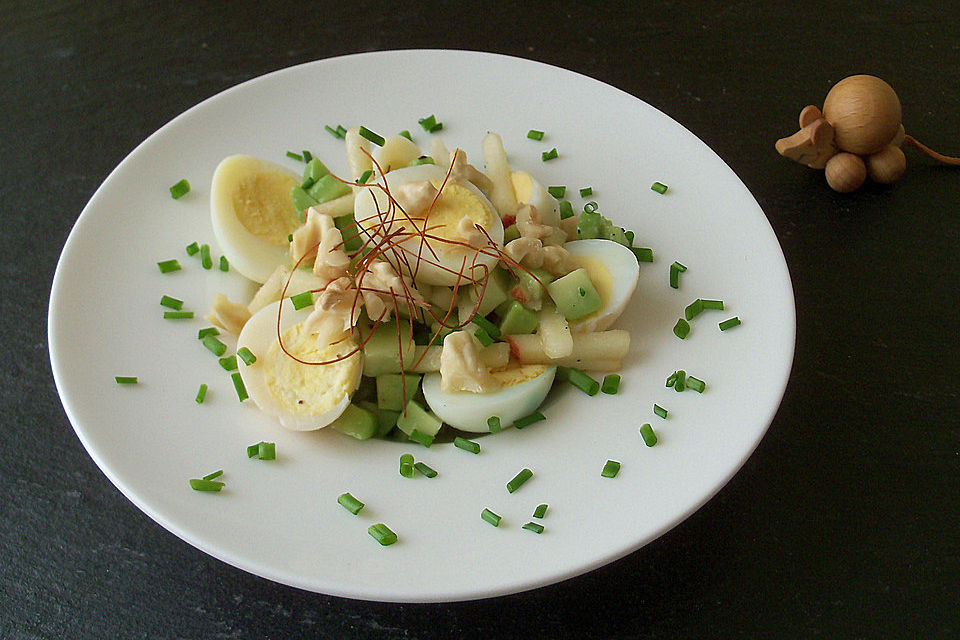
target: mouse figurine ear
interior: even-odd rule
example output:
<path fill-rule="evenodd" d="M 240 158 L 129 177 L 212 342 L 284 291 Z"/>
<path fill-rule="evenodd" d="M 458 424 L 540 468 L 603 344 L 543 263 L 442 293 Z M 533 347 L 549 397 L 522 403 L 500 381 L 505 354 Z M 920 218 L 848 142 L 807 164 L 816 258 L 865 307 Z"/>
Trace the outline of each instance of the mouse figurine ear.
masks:
<path fill-rule="evenodd" d="M 814 105 L 809 105 L 801 111 L 799 118 L 800 131 L 788 137 L 778 140 L 775 145 L 776 150 L 783 156 L 814 169 L 823 169 L 831 157 L 836 154 L 838 150 L 834 141 L 834 128 L 824 118 L 820 109 Z"/>

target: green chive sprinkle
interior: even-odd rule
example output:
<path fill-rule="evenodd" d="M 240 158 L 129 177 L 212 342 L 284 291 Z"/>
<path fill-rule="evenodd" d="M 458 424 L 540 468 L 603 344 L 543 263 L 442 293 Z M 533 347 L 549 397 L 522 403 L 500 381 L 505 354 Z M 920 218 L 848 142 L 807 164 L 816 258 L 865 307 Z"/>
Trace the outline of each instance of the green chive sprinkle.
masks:
<path fill-rule="evenodd" d="M 237 356 L 248 366 L 254 363 L 257 359 L 255 355 L 246 347 L 241 347 L 237 352 Z"/>
<path fill-rule="evenodd" d="M 407 130 L 402 130 L 397 134 L 408 139 L 412 141 L 411 133 Z"/>
<path fill-rule="evenodd" d="M 480 515 L 482 519 L 490 524 L 495 527 L 499 526 L 502 517 L 487 508 L 484 508 Z"/>
<path fill-rule="evenodd" d="M 402 477 L 411 478 L 414 476 L 414 456 L 411 454 L 402 454 L 400 457 L 400 461 L 399 472 Z"/>
<path fill-rule="evenodd" d="M 490 416 L 487 421 L 488 427 L 491 433 L 496 433 L 502 430 L 500 419 L 498 416 Z"/>
<path fill-rule="evenodd" d="M 115 376 L 115 380 L 117 384 L 138 384 L 138 377 L 134 376 Z"/>
<path fill-rule="evenodd" d="M 658 439 L 654 431 L 649 423 L 644 423 L 639 429 L 639 433 L 647 447 L 651 447 L 657 444 Z"/>
<path fill-rule="evenodd" d="M 201 257 L 201 263 L 203 268 L 208 270 L 212 268 L 212 259 L 210 253 L 210 246 L 207 244 L 202 244 L 200 253 Z"/>
<path fill-rule="evenodd" d="M 635 233 L 629 230 L 625 230 L 624 235 L 628 243 L 628 247 L 632 248 L 635 237 Z"/>
<path fill-rule="evenodd" d="M 478 454 L 481 449 L 481 445 L 478 443 L 459 436 L 457 436 L 454 441 L 454 445 L 458 448 L 468 451 L 474 454 Z"/>
<path fill-rule="evenodd" d="M 645 263 L 652 263 L 654 259 L 652 249 L 649 248 L 631 247 L 631 249 L 634 253 L 639 263 L 647 262 Z"/>
<path fill-rule="evenodd" d="M 303 160 L 302 156 L 296 153 L 291 151 L 286 151 L 286 157 L 302 162 Z M 335 131 L 331 130 L 329 126 L 324 127 L 329 131 L 336 135 Z"/>
<path fill-rule="evenodd" d="M 328 132 L 333 136 L 337 138 L 340 138 L 339 132 L 335 129 L 329 125 L 324 125 L 324 129 Z M 290 151 L 287 155 L 291 155 Z M 295 156 L 290 156 L 293 157 Z"/>
<path fill-rule="evenodd" d="M 666 419 L 668 415 L 668 411 L 664 408 L 657 404 L 653 404 L 653 412 L 658 416 L 664 419 Z"/>
<path fill-rule="evenodd" d="M 193 311 L 165 311 L 164 314 L 164 319 L 191 319 L 195 316 Z"/>
<path fill-rule="evenodd" d="M 483 316 L 478 315 L 473 318 L 472 322 L 482 329 L 492 338 L 496 339 L 500 337 L 501 333 L 498 327 Z"/>
<path fill-rule="evenodd" d="M 534 412 L 534 413 L 520 418 L 515 421 L 513 425 L 516 429 L 522 429 L 529 425 L 546 419 L 542 413 L 538 412 Z"/>
<path fill-rule="evenodd" d="M 586 203 L 583 208 L 584 212 L 589 213 L 595 213 L 598 209 L 598 205 L 595 201 L 591 201 Z"/>
<path fill-rule="evenodd" d="M 221 357 L 225 352 L 227 348 L 225 344 L 218 339 L 215 335 L 207 335 L 201 340 L 204 346 L 218 357 Z"/>
<path fill-rule="evenodd" d="M 666 184 L 665 185 L 657 181 L 651 185 L 651 189 L 661 194 L 665 194 L 668 188 Z"/>
<path fill-rule="evenodd" d="M 246 450 L 247 452 L 248 458 L 258 458 L 262 460 L 274 460 L 276 457 L 276 447 L 275 443 L 261 441 L 261 442 L 248 446 Z"/>
<path fill-rule="evenodd" d="M 178 199 L 180 198 L 190 191 L 190 184 L 186 179 L 182 179 L 168 189 L 169 190 L 173 199 Z"/>
<path fill-rule="evenodd" d="M 394 544 L 398 539 L 397 535 L 384 524 L 382 523 L 378 523 L 368 527 L 368 533 L 383 546 L 388 546 Z"/>
<path fill-rule="evenodd" d="M 170 260 L 162 261 L 157 263 L 159 269 L 163 274 L 168 273 L 180 270 L 181 266 L 175 258 Z"/>
<path fill-rule="evenodd" d="M 719 310 L 724 310 L 724 304 L 722 300 L 702 300 L 703 306 L 704 309 Z"/>
<path fill-rule="evenodd" d="M 309 306 L 313 305 L 313 293 L 309 290 L 293 296 L 290 299 L 295 309 L 299 310 Z"/>
<path fill-rule="evenodd" d="M 414 428 L 407 438 L 410 440 L 418 443 L 428 448 L 430 447 L 434 439 L 434 436 L 421 432 L 419 429 Z"/>
<path fill-rule="evenodd" d="M 220 358 L 218 362 L 219 362 L 220 366 L 227 371 L 235 371 L 238 367 L 237 363 L 237 359 L 235 355 L 231 355 L 231 356 Z"/>
<path fill-rule="evenodd" d="M 433 478 L 438 475 L 437 471 L 436 471 L 424 463 L 419 461 L 414 464 L 414 468 L 425 476 L 429 478 Z"/>
<path fill-rule="evenodd" d="M 363 508 L 365 504 L 358 500 L 349 493 L 344 493 L 337 497 L 337 502 L 354 515 L 357 515 Z"/>
<path fill-rule="evenodd" d="M 541 158 L 545 162 L 554 159 L 558 157 L 558 153 L 556 148 L 554 148 L 549 151 L 542 152 Z"/>
<path fill-rule="evenodd" d="M 337 134 L 338 134 L 340 138 L 344 138 L 346 133 L 347 133 L 347 129 L 343 127 L 344 126 L 338 124 L 336 128 Z"/>
<path fill-rule="evenodd" d="M 362 173 L 360 177 L 357 179 L 357 183 L 362 185 L 366 183 L 373 174 L 372 170 L 368 169 Z"/>
<path fill-rule="evenodd" d="M 682 318 L 679 318 L 673 328 L 673 332 L 681 339 L 685 339 L 690 331 L 690 326 L 688 322 Z"/>
<path fill-rule="evenodd" d="M 203 404 L 208 388 L 207 384 L 201 384 L 199 388 L 195 399 L 198 404 Z"/>
<path fill-rule="evenodd" d="M 257 444 L 249 445 L 246 450 L 247 452 L 248 458 L 253 458 L 259 456 L 259 443 Z"/>
<path fill-rule="evenodd" d="M 494 339 L 481 327 L 478 327 L 474 333 L 474 335 L 481 344 L 482 346 L 486 347 L 491 345 L 494 343 Z"/>
<path fill-rule="evenodd" d="M 224 483 L 219 481 L 199 479 L 190 479 L 189 481 L 191 488 L 197 491 L 218 492 L 223 488 Z"/>
<path fill-rule="evenodd" d="M 443 123 L 441 122 L 437 122 L 434 126 L 430 127 L 429 132 L 430 133 L 435 133 L 443 129 Z"/>
<path fill-rule="evenodd" d="M 559 203 L 560 219 L 566 219 L 574 216 L 574 212 L 573 214 L 572 204 L 568 201 L 562 201 Z"/>
<path fill-rule="evenodd" d="M 425 131 L 430 131 L 432 127 L 436 126 L 437 122 L 435 115 L 431 115 L 420 119 L 419 118 L 418 122 Z"/>
<path fill-rule="evenodd" d="M 215 327 L 209 327 L 198 330 L 198 339 L 202 340 L 207 336 L 215 336 L 219 335 L 219 330 Z"/>
<path fill-rule="evenodd" d="M 686 386 L 686 374 L 684 370 L 679 370 L 676 372 L 676 376 L 673 387 L 674 387 L 675 391 L 680 392 L 684 391 Z"/>
<path fill-rule="evenodd" d="M 166 295 L 163 295 L 160 302 L 160 305 L 171 309 L 177 310 L 181 310 L 183 306 L 183 301 Z"/>
<path fill-rule="evenodd" d="M 240 374 L 238 372 L 236 373 L 230 374 L 238 397 L 241 402 L 245 401 L 248 397 L 246 389 Z"/>
<path fill-rule="evenodd" d="M 518 489 L 533 476 L 533 472 L 527 468 L 523 468 L 516 476 L 507 483 L 506 487 L 509 493 L 513 493 Z"/>
<path fill-rule="evenodd" d="M 601 385 L 601 390 L 604 394 L 613 395 L 617 395 L 621 378 L 618 374 L 607 374 L 604 378 Z"/>
<path fill-rule="evenodd" d="M 673 387 L 678 376 L 677 372 L 673 372 L 666 380 L 666 387 Z"/>
<path fill-rule="evenodd" d="M 219 258 L 219 269 L 223 272 L 229 271 L 229 264 L 227 259 L 224 255 Z"/>
<path fill-rule="evenodd" d="M 418 166 L 426 164 L 432 165 L 436 163 L 433 158 L 427 155 L 423 155 L 415 159 L 411 162 L 411 166 Z"/>
<path fill-rule="evenodd" d="M 551 186 L 547 189 L 549 194 L 555 198 L 560 199 L 564 197 L 566 190 L 566 186 Z"/>
<path fill-rule="evenodd" d="M 374 144 L 381 147 L 385 144 L 385 139 L 381 136 L 363 126 L 359 126 L 359 135 L 360 135 Z"/>
<path fill-rule="evenodd" d="M 221 469 L 202 477 L 202 479 L 206 481 L 213 480 L 223 475 L 224 471 Z"/>
<path fill-rule="evenodd" d="M 621 463 L 617 461 L 611 460 L 607 460 L 601 472 L 601 477 L 611 478 L 615 478 L 619 472 L 621 467 Z"/>
<path fill-rule="evenodd" d="M 530 129 L 527 134 L 527 138 L 530 139 L 539 141 L 543 139 L 544 135 L 543 131 L 536 130 Z"/>
<path fill-rule="evenodd" d="M 584 372 L 578 369 L 570 368 L 568 374 L 568 382 L 581 390 L 589 396 L 595 396 L 600 390 L 600 383 Z"/>
<path fill-rule="evenodd" d="M 686 379 L 686 386 L 691 389 L 699 393 L 703 393 L 705 389 L 705 382 L 697 378 L 689 375 Z"/>
<path fill-rule="evenodd" d="M 196 255 L 200 250 L 199 244 L 197 242 L 193 242 L 185 247 L 186 253 L 190 256 Z"/>
<path fill-rule="evenodd" d="M 304 162 L 306 163 L 310 163 L 310 162 L 313 158 L 313 157 L 312 153 L 308 150 L 303 150 L 302 153 L 302 157 Z"/>
<path fill-rule="evenodd" d="M 736 316 L 719 323 L 719 329 L 722 331 L 726 331 L 726 330 L 741 324 L 741 321 Z"/>
<path fill-rule="evenodd" d="M 705 308 L 704 301 L 700 299 L 696 299 L 690 304 L 685 308 L 684 314 L 686 320 L 691 320 L 702 312 Z"/>
<path fill-rule="evenodd" d="M 542 519 L 546 513 L 548 508 L 548 504 L 539 504 L 533 513 L 533 517 Z"/>
<path fill-rule="evenodd" d="M 539 535 L 544 531 L 544 526 L 540 524 L 532 522 L 528 522 L 522 526 L 523 529 L 531 531 Z"/>
<path fill-rule="evenodd" d="M 688 269 L 685 266 L 678 262 L 674 261 L 670 266 L 670 277 L 669 282 L 671 287 L 675 289 L 679 289 L 679 273 L 684 272 Z"/>
<path fill-rule="evenodd" d="M 579 191 L 580 197 L 588 197 L 592 195 L 593 193 L 592 187 L 584 187 L 586 188 L 581 188 Z"/>

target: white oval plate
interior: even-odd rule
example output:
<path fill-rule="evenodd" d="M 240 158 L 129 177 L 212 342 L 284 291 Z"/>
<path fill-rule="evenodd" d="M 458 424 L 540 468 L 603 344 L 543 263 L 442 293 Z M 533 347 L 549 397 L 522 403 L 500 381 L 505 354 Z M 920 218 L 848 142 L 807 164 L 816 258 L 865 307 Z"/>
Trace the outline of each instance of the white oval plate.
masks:
<path fill-rule="evenodd" d="M 717 155 L 675 121 L 631 95 L 580 74 L 530 61 L 485 53 L 454 51 L 393 51 L 327 59 L 278 71 L 220 93 L 184 113 L 145 140 L 113 171 L 83 210 L 64 248 L 53 283 L 49 313 L 50 356 L 57 387 L 77 435 L 108 478 L 145 513 L 183 540 L 236 567 L 294 587 L 354 598 L 404 602 L 461 600 L 506 594 L 556 582 L 611 562 L 666 532 L 714 495 L 745 462 L 776 413 L 794 357 L 795 313 L 790 279 L 779 244 L 756 200 Z M 448 147 L 460 146 L 481 165 L 480 140 L 488 129 L 501 133 L 513 167 L 529 170 L 546 185 L 566 185 L 575 209 L 584 205 L 577 189 L 592 185 L 601 213 L 637 233 L 636 245 L 652 247 L 657 260 L 642 266 L 638 294 L 617 326 L 630 329 L 633 340 L 619 395 L 588 397 L 571 386 L 552 394 L 543 410 L 548 421 L 482 438 L 479 456 L 443 444 L 429 448 L 386 441 L 357 442 L 334 432 L 290 433 L 236 397 L 230 378 L 195 337 L 214 294 L 221 290 L 236 298 L 253 290 L 238 274 L 203 269 L 183 248 L 194 241 L 209 243 L 218 258 L 208 211 L 209 183 L 219 159 L 240 152 L 301 168 L 284 153 L 308 148 L 336 172 L 347 173 L 342 143 L 324 131 L 323 124 L 364 125 L 385 135 L 407 128 L 425 149 L 430 139 L 416 121 L 435 113 Z M 673 336 L 672 327 L 686 305 L 698 297 L 724 300 L 727 310 L 703 312 L 684 341 Z M 399 476 L 398 457 L 408 451 L 440 472 L 437 478 Z M 665 378 L 679 368 L 707 382 L 703 393 L 665 389 Z M 195 320 L 163 320 L 159 300 L 164 293 L 184 300 Z M 187 480 L 223 468 L 225 489 L 219 494 L 192 491 Z M 247 459 L 246 446 L 263 440 L 277 442 L 277 461 Z M 365 530 L 382 521 L 399 535 L 399 543 L 381 548 Z M 539 503 L 549 504 L 541 536 L 521 528 Z M 367 504 L 359 516 L 352 516 L 335 501 L 346 490 Z M 675 259 L 688 267 L 677 291 L 668 287 L 668 268 Z M 535 476 L 514 494 L 504 484 L 526 466 Z M 187 177 L 194 189 L 181 200 L 172 201 L 167 187 Z M 646 448 L 637 432 L 646 421 L 657 430 L 660 444 Z M 177 257 L 184 269 L 162 276 L 155 263 Z M 599 475 L 608 458 L 623 463 L 615 480 Z M 485 506 L 504 517 L 498 529 L 479 518 Z M 736 314 L 744 324 L 721 334 L 717 323 Z M 115 385 L 116 375 L 138 375 L 139 385 Z M 210 385 L 205 403 L 193 401 L 201 382 Z M 666 421 L 651 413 L 654 402 L 670 410 Z M 540 143 L 525 137 L 530 128 L 547 132 Z M 654 180 L 670 185 L 665 196 L 650 190 Z M 560 157 L 543 163 L 540 153 L 556 147 Z"/>

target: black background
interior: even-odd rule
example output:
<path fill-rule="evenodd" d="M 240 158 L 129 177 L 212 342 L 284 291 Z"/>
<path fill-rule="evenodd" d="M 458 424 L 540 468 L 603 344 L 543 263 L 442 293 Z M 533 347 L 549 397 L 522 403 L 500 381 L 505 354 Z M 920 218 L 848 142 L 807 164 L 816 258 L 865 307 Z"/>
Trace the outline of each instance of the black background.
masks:
<path fill-rule="evenodd" d="M 945 153 L 960 156 L 960 5 L 953 2 L 849 2 L 729 2 L 404 4 L 387 2 L 311 3 L 0 2 L 0 236 L 2 243 L 0 314 L 4 358 L 0 371 L 0 636 L 14 638 L 515 638 L 899 637 L 956 638 L 960 632 L 960 403 L 958 399 L 960 169 L 938 166 L 909 150 L 906 177 L 891 187 L 868 185 L 854 195 L 835 194 L 819 173 L 778 157 L 773 141 L 794 132 L 800 108 L 821 101 L 833 83 L 853 73 L 872 73 L 889 81 L 900 95 L 907 132 Z M 142 140 L 177 114 L 225 88 L 284 66 L 341 54 L 395 48 L 463 48 L 510 54 L 569 68 L 630 92 L 677 119 L 712 147 L 738 174 L 760 203 L 781 242 L 795 287 L 798 322 L 796 359 L 781 409 L 755 454 L 721 492 L 688 520 L 639 551 L 588 575 L 526 593 L 477 602 L 436 605 L 365 603 L 303 592 L 245 574 L 188 546 L 143 515 L 114 488 L 88 457 L 65 417 L 52 381 L 46 339 L 46 312 L 56 259 L 82 207 L 111 170 Z"/>

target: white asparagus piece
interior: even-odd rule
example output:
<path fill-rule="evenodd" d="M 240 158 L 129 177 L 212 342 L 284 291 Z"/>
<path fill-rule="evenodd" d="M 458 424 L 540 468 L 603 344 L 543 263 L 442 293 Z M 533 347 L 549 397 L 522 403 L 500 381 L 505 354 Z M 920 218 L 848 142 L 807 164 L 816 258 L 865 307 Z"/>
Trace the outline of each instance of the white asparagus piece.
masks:
<path fill-rule="evenodd" d="M 571 355 L 573 351 L 573 338 L 566 318 L 551 304 L 545 306 L 541 311 L 537 333 L 541 340 L 542 348 L 546 357 L 552 360 L 565 357 Z"/>
<path fill-rule="evenodd" d="M 420 362 L 407 371 L 415 373 L 425 373 L 438 372 L 440 369 L 442 346 L 423 346 L 417 345 L 415 349 L 414 362 Z M 480 357 L 484 364 L 491 369 L 498 369 L 508 365 L 510 353 L 510 346 L 505 342 L 499 342 L 480 349 Z"/>
<path fill-rule="evenodd" d="M 372 158 L 368 155 L 370 142 L 359 133 L 359 127 L 352 127 L 345 133 L 345 145 L 347 160 L 351 178 L 355 181 L 365 172 L 373 169 Z M 359 187 L 354 187 L 355 192 Z"/>
<path fill-rule="evenodd" d="M 481 142 L 485 165 L 485 172 L 492 182 L 490 193 L 490 200 L 497 210 L 502 218 L 516 213 L 518 206 L 511 176 L 511 172 L 501 138 L 498 134 L 489 131 Z"/>
<path fill-rule="evenodd" d="M 535 334 L 509 335 L 502 337 L 510 346 L 511 355 L 523 364 L 546 364 L 582 368 L 599 369 L 599 365 L 603 363 L 605 370 L 619 370 L 621 362 L 629 349 L 630 335 L 628 331 L 615 329 L 601 332 L 578 334 L 572 334 L 573 348 L 569 355 L 561 358 L 550 358 L 544 351 L 541 337 Z"/>

